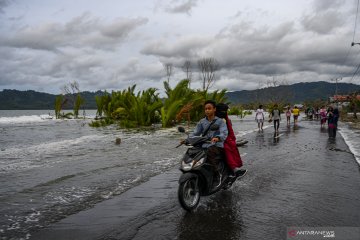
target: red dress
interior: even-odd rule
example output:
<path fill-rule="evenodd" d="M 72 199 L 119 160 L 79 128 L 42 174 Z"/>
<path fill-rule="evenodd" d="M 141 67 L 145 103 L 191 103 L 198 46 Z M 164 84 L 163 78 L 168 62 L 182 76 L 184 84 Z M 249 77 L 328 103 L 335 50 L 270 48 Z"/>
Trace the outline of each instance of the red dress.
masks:
<path fill-rule="evenodd" d="M 239 168 L 243 165 L 240 154 L 236 145 L 236 139 L 232 126 L 231 120 L 230 120 L 227 115 L 226 118 L 225 118 L 228 130 L 228 136 L 224 142 L 224 149 L 226 161 L 231 170 L 234 170 L 235 168 Z"/>

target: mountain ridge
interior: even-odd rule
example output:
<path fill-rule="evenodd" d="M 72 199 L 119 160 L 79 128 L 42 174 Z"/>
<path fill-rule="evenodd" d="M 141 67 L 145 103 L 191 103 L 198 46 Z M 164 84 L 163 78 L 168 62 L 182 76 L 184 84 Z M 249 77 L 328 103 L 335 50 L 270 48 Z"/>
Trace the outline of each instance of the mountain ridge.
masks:
<path fill-rule="evenodd" d="M 298 83 L 290 85 L 284 85 L 273 87 L 251 90 L 232 91 L 226 93 L 229 102 L 233 104 L 264 103 L 271 101 L 278 102 L 283 101 L 291 103 L 300 103 L 305 101 L 320 100 L 326 100 L 335 94 L 336 87 L 336 83 L 320 82 L 307 82 L 305 83 Z M 47 110 L 54 109 L 56 95 L 32 90 L 22 91 L 18 90 L 5 89 L 0 92 L 0 110 L 38 110 L 45 109 Z M 85 91 L 80 93 L 85 100 L 84 109 L 96 109 L 95 95 L 104 95 L 104 91 L 99 91 L 93 92 Z M 360 85 L 349 83 L 337 83 L 338 95 L 351 93 L 355 91 L 360 91 Z M 65 108 L 69 109 L 70 107 Z"/>
<path fill-rule="evenodd" d="M 253 90 L 247 90 L 227 92 L 228 101 L 234 104 L 240 103 L 245 104 L 255 102 L 260 102 L 265 103 L 269 101 L 278 102 L 283 101 L 291 103 L 300 103 L 306 101 L 323 100 L 327 100 L 330 96 L 334 96 L 336 91 L 336 83 L 332 83 L 321 81 L 315 82 L 298 83 L 290 85 L 281 85 L 276 87 L 272 87 Z M 360 91 L 360 85 L 349 83 L 337 83 L 337 89 L 338 95 L 346 95 L 355 91 Z"/>

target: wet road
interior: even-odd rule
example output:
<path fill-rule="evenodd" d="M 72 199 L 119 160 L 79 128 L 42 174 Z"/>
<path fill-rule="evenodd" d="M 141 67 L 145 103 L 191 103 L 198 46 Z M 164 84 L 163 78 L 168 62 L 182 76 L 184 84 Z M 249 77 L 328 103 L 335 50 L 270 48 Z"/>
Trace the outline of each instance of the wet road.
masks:
<path fill-rule="evenodd" d="M 230 190 L 220 192 L 210 197 L 202 198 L 199 207 L 192 213 L 185 212 L 177 202 L 177 182 L 180 172 L 176 169 L 153 177 L 147 182 L 109 200 L 101 202 L 92 208 L 70 216 L 33 234 L 29 239 L 185 239 L 286 239 L 286 228 L 292 226 L 301 226 L 318 227 L 322 226 L 351 227 L 360 227 L 360 173 L 358 165 L 340 135 L 336 140 L 328 140 L 326 130 L 321 130 L 317 122 L 302 121 L 297 128 L 281 126 L 279 138 L 274 138 L 272 128 L 265 129 L 263 134 L 257 132 L 246 135 L 247 146 L 239 148 L 246 166 L 249 171 L 244 178 L 236 182 Z"/>

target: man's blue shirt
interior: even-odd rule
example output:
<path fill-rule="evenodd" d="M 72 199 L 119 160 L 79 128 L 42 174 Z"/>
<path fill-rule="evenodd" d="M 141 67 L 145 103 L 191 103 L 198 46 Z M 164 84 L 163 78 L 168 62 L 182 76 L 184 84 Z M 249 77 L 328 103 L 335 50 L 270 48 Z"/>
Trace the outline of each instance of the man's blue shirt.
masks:
<path fill-rule="evenodd" d="M 212 124 L 217 124 L 219 127 L 219 129 L 215 131 L 209 129 L 206 135 L 209 139 L 210 140 L 215 137 L 217 137 L 221 140 L 215 143 L 205 143 L 201 146 L 204 148 L 207 148 L 213 145 L 223 148 L 224 146 L 224 142 L 228 135 L 228 130 L 226 125 L 223 119 L 220 118 L 215 116 L 214 120 L 212 121 L 216 121 Z M 189 137 L 196 136 L 201 136 L 206 129 L 208 128 L 211 123 L 212 122 L 207 119 L 207 117 L 205 117 L 198 122 L 194 130 L 194 132 L 189 135 Z"/>

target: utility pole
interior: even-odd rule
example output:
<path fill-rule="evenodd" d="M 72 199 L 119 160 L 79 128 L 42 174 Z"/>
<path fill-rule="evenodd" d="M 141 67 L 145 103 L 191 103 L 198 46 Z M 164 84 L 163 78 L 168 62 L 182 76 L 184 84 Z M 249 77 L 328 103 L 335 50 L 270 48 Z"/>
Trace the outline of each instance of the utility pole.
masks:
<path fill-rule="evenodd" d="M 341 81 L 342 80 L 341 76 L 340 78 L 331 79 L 331 81 L 335 81 L 336 85 L 335 93 L 336 101 L 336 105 L 338 108 L 338 99 L 337 101 L 338 97 L 337 98 L 338 94 L 338 81 Z"/>

